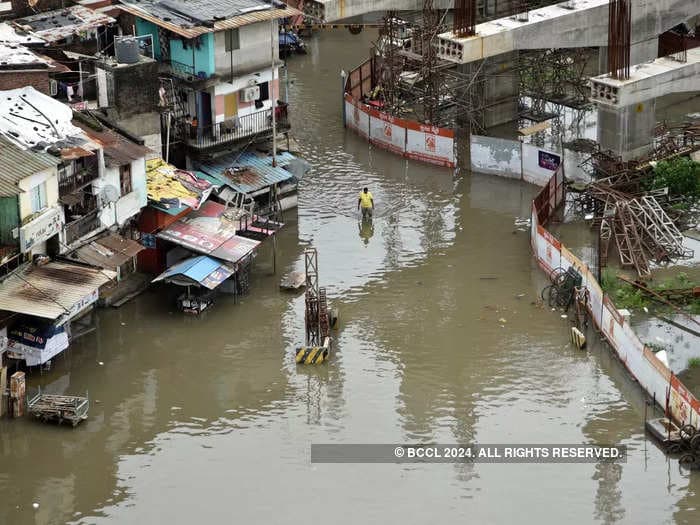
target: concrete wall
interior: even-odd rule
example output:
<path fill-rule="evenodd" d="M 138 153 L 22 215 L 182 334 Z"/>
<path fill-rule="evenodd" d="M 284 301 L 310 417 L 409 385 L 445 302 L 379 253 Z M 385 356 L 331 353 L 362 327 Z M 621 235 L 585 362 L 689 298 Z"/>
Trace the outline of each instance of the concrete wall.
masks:
<path fill-rule="evenodd" d="M 224 32 L 218 32 L 214 34 L 215 64 L 216 73 L 223 79 L 227 81 L 231 78 L 233 72 L 234 79 L 239 73 L 248 73 L 255 70 L 269 68 L 271 64 L 271 45 L 270 41 L 271 33 L 273 33 L 275 60 L 278 60 L 279 38 L 276 24 L 274 24 L 275 31 L 271 31 L 271 23 L 267 21 L 248 25 L 239 28 L 239 41 L 240 49 L 230 52 L 226 52 Z"/>
<path fill-rule="evenodd" d="M 522 169 L 521 146 L 520 141 L 474 135 L 470 135 L 471 147 L 471 152 L 470 159 L 471 169 L 475 171 L 487 174 L 492 174 L 508 178 L 521 179 Z"/>
<path fill-rule="evenodd" d="M 181 63 L 192 67 L 195 75 L 207 78 L 211 77 L 215 73 L 214 56 L 214 35 L 210 33 L 201 35 L 198 39 L 190 39 L 170 38 L 170 57 L 173 61 Z"/>
<path fill-rule="evenodd" d="M 162 58 L 160 46 L 160 41 L 158 33 L 158 26 L 157 26 L 151 22 L 135 17 L 135 27 L 137 36 L 151 35 L 153 39 L 154 56 L 158 61 Z"/>
<path fill-rule="evenodd" d="M 47 206 L 51 207 L 57 204 L 59 195 L 58 190 L 57 168 L 53 167 L 35 174 L 20 181 L 18 186 L 24 193 L 19 194 L 19 206 L 20 222 L 32 214 L 31 199 L 29 191 L 40 184 L 46 183 Z"/>
<path fill-rule="evenodd" d="M 256 74 L 252 73 L 236 77 L 231 83 L 227 82 L 223 82 L 215 86 L 209 90 L 212 97 L 212 115 L 215 115 L 215 121 L 220 122 L 224 120 L 224 96 L 236 93 L 237 99 L 237 116 L 241 117 L 265 109 L 270 109 L 273 100 L 279 99 L 279 68 L 275 68 L 274 77 L 274 82 L 272 80 L 273 74 L 268 64 Z M 269 92 L 269 98 L 263 102 L 263 108 L 256 108 L 254 102 L 243 102 L 240 95 L 241 90 L 252 85 L 269 83 L 272 81 L 272 88 Z"/>

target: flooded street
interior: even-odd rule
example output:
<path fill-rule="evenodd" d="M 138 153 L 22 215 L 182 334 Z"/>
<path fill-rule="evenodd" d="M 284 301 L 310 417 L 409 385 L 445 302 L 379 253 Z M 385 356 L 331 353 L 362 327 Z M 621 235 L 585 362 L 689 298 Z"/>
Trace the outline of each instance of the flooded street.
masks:
<path fill-rule="evenodd" d="M 80 339 L 43 374 L 32 373 L 27 386 L 57 392 L 90 393 L 90 418 L 78 428 L 38 424 L 28 419 L 0 421 L 0 524 L 311 523 L 424 523 L 428 522 L 519 523 L 526 514 L 528 523 L 698 523 L 700 476 L 687 473 L 645 438 L 643 393 L 603 344 L 580 353 L 568 343 L 568 321 L 535 303 L 546 278 L 531 258 L 528 233 L 513 226 L 516 217 L 528 217 L 536 187 L 515 181 L 417 164 L 372 147 L 342 127 L 340 71 L 364 61 L 373 35 L 352 36 L 340 29 L 321 33 L 308 41 L 309 55 L 290 58 L 288 89 L 294 135 L 313 168 L 300 185 L 298 219 L 291 213 L 278 240 L 277 275 L 271 275 L 271 250 L 262 249 L 256 261 L 251 294 L 237 303 L 225 296 L 200 318 L 184 317 L 164 295 L 152 289 L 119 309 L 99 310 L 99 330 Z M 310 464 L 310 443 L 418 443 L 622 444 L 629 448 L 626 464 Z M 303 270 L 303 249 L 311 245 L 319 250 L 320 280 L 340 314 L 335 353 L 327 365 L 297 368 L 293 348 L 304 340 L 304 297 L 279 291 L 279 278 L 290 270 Z M 361 228 L 356 213 L 357 193 L 368 185 L 377 205 L 373 229 Z"/>

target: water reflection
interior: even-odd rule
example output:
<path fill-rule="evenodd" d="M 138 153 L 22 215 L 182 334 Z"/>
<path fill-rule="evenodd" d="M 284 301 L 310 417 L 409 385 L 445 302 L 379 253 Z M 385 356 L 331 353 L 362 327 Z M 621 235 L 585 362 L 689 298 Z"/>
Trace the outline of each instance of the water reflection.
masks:
<path fill-rule="evenodd" d="M 374 227 L 372 218 L 364 218 L 358 223 L 359 231 L 359 235 L 363 242 L 366 247 L 369 243 L 370 238 L 371 239 L 374 234 Z"/>

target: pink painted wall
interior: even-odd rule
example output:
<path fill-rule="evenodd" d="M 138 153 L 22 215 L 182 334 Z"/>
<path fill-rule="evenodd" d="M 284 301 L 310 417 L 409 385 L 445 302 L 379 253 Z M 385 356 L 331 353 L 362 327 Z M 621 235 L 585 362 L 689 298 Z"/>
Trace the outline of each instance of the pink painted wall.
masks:
<path fill-rule="evenodd" d="M 217 117 L 222 116 L 224 116 L 225 110 L 225 106 L 224 97 L 223 95 L 219 95 L 215 97 L 215 113 Z"/>

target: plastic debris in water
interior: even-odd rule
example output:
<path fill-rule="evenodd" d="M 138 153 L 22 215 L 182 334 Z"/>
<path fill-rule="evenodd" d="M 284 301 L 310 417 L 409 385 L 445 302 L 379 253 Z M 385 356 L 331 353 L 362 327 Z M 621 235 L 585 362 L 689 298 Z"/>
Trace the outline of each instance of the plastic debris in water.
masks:
<path fill-rule="evenodd" d="M 566 319 L 568 316 L 566 314 L 562 314 L 561 317 L 561 318 Z"/>
<path fill-rule="evenodd" d="M 103 366 L 104 364 L 105 363 L 101 361 L 97 363 L 99 364 L 97 365 Z"/>
<path fill-rule="evenodd" d="M 35 503 L 37 502 L 33 503 L 33 505 L 32 505 L 34 509 L 38 509 L 39 507 L 39 503 Z"/>

